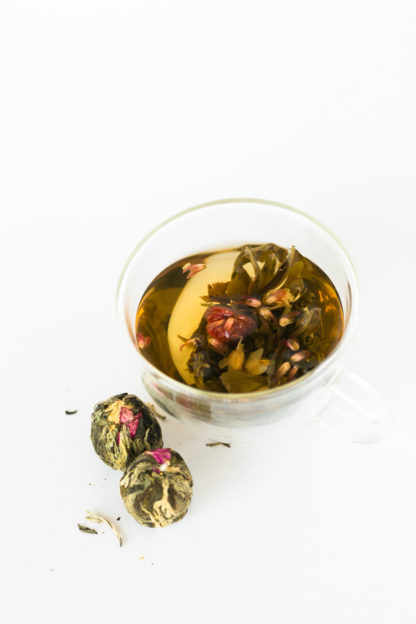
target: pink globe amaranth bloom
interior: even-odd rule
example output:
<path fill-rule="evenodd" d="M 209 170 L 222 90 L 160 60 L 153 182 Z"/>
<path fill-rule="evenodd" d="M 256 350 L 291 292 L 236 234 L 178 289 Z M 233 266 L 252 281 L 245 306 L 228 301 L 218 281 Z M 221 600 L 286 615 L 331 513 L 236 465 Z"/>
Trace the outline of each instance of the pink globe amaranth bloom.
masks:
<path fill-rule="evenodd" d="M 145 451 L 145 454 L 147 454 L 153 457 L 159 464 L 163 464 L 170 460 L 171 456 L 171 452 L 170 449 L 166 448 L 159 448 L 161 449 L 157 449 Z"/>
<path fill-rule="evenodd" d="M 207 323 L 207 332 L 210 337 L 222 342 L 236 342 L 242 338 L 254 332 L 257 326 L 256 322 L 252 317 L 227 307 L 217 305 L 211 307 L 206 311 L 205 316 Z"/>
<path fill-rule="evenodd" d="M 125 425 L 129 431 L 131 439 L 133 439 L 137 431 L 139 420 L 142 416 L 142 412 L 140 411 L 134 414 L 133 410 L 124 406 L 120 409 L 119 416 L 119 422 Z M 118 445 L 120 442 L 120 432 L 118 432 L 116 440 Z"/>

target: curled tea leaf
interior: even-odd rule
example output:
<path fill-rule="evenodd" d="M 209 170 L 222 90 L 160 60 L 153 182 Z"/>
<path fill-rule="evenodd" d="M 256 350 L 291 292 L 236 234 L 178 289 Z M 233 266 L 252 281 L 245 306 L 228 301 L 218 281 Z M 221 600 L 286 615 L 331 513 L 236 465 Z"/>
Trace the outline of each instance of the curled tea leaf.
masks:
<path fill-rule="evenodd" d="M 94 513 L 90 511 L 86 511 L 86 520 L 87 520 L 101 524 L 107 524 L 114 532 L 118 538 L 120 547 L 122 546 L 122 538 L 116 527 L 114 523 L 106 517 Z"/>
<path fill-rule="evenodd" d="M 221 445 L 227 447 L 227 448 L 231 448 L 231 444 L 226 442 L 217 441 L 217 442 L 206 443 L 206 446 L 209 447 L 213 447 Z"/>
<path fill-rule="evenodd" d="M 87 526 L 77 523 L 78 529 L 82 532 L 90 534 L 98 534 L 96 530 Z"/>
<path fill-rule="evenodd" d="M 296 321 L 296 326 L 293 332 L 293 336 L 298 336 L 307 331 L 310 333 L 314 331 L 318 327 L 321 322 L 321 309 L 317 307 L 309 308 L 311 309 L 306 308 Z"/>
<path fill-rule="evenodd" d="M 247 245 L 243 247 L 238 257 L 236 258 L 231 282 L 233 282 L 236 277 L 244 282 L 246 286 L 246 293 L 261 292 L 273 281 L 287 254 L 287 250 L 271 243 L 260 245 Z M 254 277 L 250 277 L 249 272 L 244 268 L 248 264 L 250 273 L 254 273 Z"/>

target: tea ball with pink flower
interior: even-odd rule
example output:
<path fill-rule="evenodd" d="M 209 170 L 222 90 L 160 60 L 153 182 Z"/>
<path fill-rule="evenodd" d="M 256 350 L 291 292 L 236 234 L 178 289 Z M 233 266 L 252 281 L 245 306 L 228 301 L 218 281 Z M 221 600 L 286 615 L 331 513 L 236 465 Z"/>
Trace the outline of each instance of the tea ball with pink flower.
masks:
<path fill-rule="evenodd" d="M 159 448 L 163 446 L 162 434 L 158 421 L 148 406 L 135 395 L 124 393 L 112 397 L 97 404 L 92 414 L 91 431 L 91 440 L 95 451 L 105 463 L 115 469 L 125 470 L 133 459 L 145 451 Z"/>
<path fill-rule="evenodd" d="M 120 482 L 120 491 L 124 504 L 131 515 L 141 524 L 148 527 L 165 527 L 183 518 L 187 512 L 191 501 L 193 489 L 193 481 L 189 470 L 185 462 L 179 453 L 170 448 L 160 448 L 146 451 L 137 457 L 128 467 Z"/>

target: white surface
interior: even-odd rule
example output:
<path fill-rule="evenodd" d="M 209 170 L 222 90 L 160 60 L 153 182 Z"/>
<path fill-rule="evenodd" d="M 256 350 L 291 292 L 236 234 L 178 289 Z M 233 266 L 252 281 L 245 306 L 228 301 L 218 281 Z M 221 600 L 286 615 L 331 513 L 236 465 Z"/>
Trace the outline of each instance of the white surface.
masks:
<path fill-rule="evenodd" d="M 106 1 L 6 1 L 0 7 L 0 124 L 2 311 L 1 336 L 2 423 L 1 618 L 4 624 L 147 621 L 192 622 L 269 621 L 287 624 L 409 624 L 415 622 L 416 520 L 416 415 L 414 406 L 415 212 L 415 10 L 413 1 L 290 2 Z M 141 392 L 134 353 L 123 339 L 114 316 L 114 296 L 120 268 L 140 236 L 173 212 L 199 202 L 229 196 L 258 196 L 289 203 L 318 217 L 340 236 L 356 263 L 363 293 L 360 325 L 350 352 L 350 368 L 375 385 L 393 408 L 395 424 L 387 440 L 373 446 L 355 446 L 313 425 L 264 447 L 206 448 L 204 439 L 194 438 L 173 423 L 164 426 L 165 442 L 184 454 L 196 481 L 191 511 L 183 521 L 165 530 L 145 530 L 128 517 L 118 496 L 118 474 L 105 467 L 93 453 L 89 440 L 89 415 L 95 402 L 120 391 Z M 87 508 L 120 519 L 125 545 L 120 549 L 113 534 L 83 535 L 75 527 Z M 75 416 L 66 416 L 64 409 L 79 409 Z"/>

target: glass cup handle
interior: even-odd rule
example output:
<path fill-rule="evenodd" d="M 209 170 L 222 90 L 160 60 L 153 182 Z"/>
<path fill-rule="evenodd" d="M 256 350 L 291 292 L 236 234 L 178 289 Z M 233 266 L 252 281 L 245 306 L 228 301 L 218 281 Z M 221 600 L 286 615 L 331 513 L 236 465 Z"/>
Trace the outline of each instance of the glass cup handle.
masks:
<path fill-rule="evenodd" d="M 360 443 L 372 443 L 382 438 L 389 427 L 390 423 L 385 403 L 381 395 L 369 384 L 358 376 L 347 370 L 341 370 L 331 379 L 327 387 L 329 394 L 327 403 L 317 417 L 320 424 L 325 428 L 332 431 L 353 442 Z"/>

